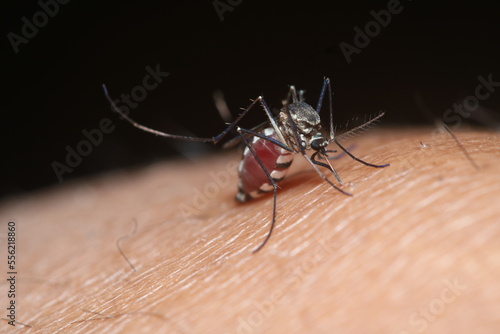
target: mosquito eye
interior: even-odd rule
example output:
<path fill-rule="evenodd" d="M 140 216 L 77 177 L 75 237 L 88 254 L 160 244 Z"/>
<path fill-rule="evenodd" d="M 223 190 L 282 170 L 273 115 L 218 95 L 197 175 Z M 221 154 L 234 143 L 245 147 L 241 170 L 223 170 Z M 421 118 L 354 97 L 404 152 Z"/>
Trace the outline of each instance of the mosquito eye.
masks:
<path fill-rule="evenodd" d="M 311 148 L 316 151 L 320 149 L 321 147 L 322 140 L 318 139 L 316 139 L 311 142 Z"/>

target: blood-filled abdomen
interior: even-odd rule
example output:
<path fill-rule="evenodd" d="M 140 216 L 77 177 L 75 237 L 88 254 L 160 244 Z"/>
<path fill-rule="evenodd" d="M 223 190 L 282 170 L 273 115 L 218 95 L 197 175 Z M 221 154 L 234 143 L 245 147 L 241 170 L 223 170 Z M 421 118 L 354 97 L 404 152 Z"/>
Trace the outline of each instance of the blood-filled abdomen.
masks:
<path fill-rule="evenodd" d="M 245 147 L 242 160 L 238 169 L 239 176 L 238 191 L 236 198 L 239 202 L 244 202 L 268 192 L 273 191 L 272 183 L 248 147 Z M 279 182 L 285 177 L 294 157 L 293 153 L 265 139 L 258 137 L 253 137 L 251 144 L 252 148 L 262 164 L 266 169 L 275 183 Z M 276 134 L 273 128 L 266 128 L 262 133 L 267 137 L 279 141 L 279 137 Z"/>

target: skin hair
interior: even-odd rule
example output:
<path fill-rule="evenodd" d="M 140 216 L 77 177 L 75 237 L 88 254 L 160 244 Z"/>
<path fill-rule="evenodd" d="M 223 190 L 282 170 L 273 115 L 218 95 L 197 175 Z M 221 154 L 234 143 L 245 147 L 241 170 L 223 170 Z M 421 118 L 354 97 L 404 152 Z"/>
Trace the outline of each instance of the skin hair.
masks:
<path fill-rule="evenodd" d="M 190 161 L 183 160 L 169 161 L 134 170 L 122 171 L 60 185 L 21 197 L 7 200 L 0 204 L 1 240 L 5 240 L 8 220 L 17 223 L 17 321 L 30 325 L 33 333 L 71 332 L 76 333 L 401 333 L 493 333 L 500 322 L 500 223 L 500 199 L 499 134 L 482 130 L 463 130 L 453 132 L 479 168 L 475 168 L 447 132 L 434 134 L 431 128 L 409 129 L 384 129 L 379 127 L 358 137 L 345 140 L 344 146 L 353 145 L 352 154 L 372 163 L 391 163 L 390 167 L 379 169 L 367 167 L 345 156 L 332 162 L 344 182 L 342 189 L 353 193 L 353 197 L 343 195 L 319 178 L 301 157 L 297 156 L 288 177 L 280 184 L 276 227 L 268 243 L 256 254 L 251 253 L 267 234 L 272 212 L 272 195 L 241 204 L 234 201 L 237 180 L 236 169 L 241 155 L 234 151 Z M 4 279 L 1 286 L 4 310 L 7 285 Z M 6 273 L 5 255 L 1 256 L 1 271 Z M 0 330 L 11 329 L 6 320 L 2 320 Z"/>

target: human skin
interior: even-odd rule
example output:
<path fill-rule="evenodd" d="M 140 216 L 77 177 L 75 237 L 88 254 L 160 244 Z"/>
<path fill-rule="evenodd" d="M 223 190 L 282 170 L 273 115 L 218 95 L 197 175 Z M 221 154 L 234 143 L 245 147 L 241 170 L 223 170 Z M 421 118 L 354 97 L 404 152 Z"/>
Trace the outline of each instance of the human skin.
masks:
<path fill-rule="evenodd" d="M 50 333 L 346 333 L 491 333 L 500 330 L 500 166 L 500 134 L 479 130 L 457 130 L 455 134 L 479 168 L 475 167 L 448 133 L 434 134 L 430 128 L 416 129 L 377 129 L 343 142 L 358 157 L 375 164 L 391 163 L 390 167 L 378 169 L 367 167 L 345 156 L 332 162 L 344 182 L 343 189 L 352 193 L 352 197 L 341 194 L 319 178 L 301 157 L 297 156 L 289 176 L 280 184 L 276 227 L 268 243 L 258 253 L 252 253 L 268 232 L 271 217 L 272 195 L 242 204 L 235 202 L 237 151 L 194 160 L 177 160 L 67 183 L 19 198 L 8 199 L 0 207 L 1 254 L 5 254 L 7 221 L 15 221 L 17 230 L 17 321 L 30 326 L 16 325 L 17 332 Z M 8 285 L 3 278 L 0 288 L 2 314 L 4 319 Z M 2 255 L 0 270 L 6 274 L 6 255 Z M 14 329 L 3 319 L 0 332 Z M 118 239 L 126 258 L 117 250 Z"/>

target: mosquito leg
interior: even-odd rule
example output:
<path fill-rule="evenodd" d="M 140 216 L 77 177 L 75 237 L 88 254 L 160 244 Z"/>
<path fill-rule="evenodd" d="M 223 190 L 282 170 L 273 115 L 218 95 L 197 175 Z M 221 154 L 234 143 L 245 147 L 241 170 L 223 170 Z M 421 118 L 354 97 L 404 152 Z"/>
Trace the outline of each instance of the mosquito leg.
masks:
<path fill-rule="evenodd" d="M 316 109 L 316 112 L 319 114 L 321 110 L 322 105 L 325 93 L 328 89 L 329 105 L 329 112 L 330 120 L 329 118 L 330 135 L 330 139 L 331 141 L 334 137 L 333 116 L 332 97 L 332 93 L 330 79 L 328 78 L 324 78 L 324 80 L 323 84 Z"/>
<path fill-rule="evenodd" d="M 273 210 L 271 226 L 267 235 L 261 244 L 257 248 L 252 251 L 255 253 L 262 249 L 269 239 L 273 231 L 276 221 L 277 194 L 277 190 L 278 186 L 277 185 L 264 165 L 258 156 L 255 152 L 250 143 L 243 133 L 248 133 L 249 130 L 242 129 L 238 127 L 237 130 L 242 139 L 246 146 L 248 148 L 255 159 L 266 175 L 269 181 L 273 187 Z"/>
<path fill-rule="evenodd" d="M 276 122 L 269 108 L 262 97 L 261 95 L 251 103 L 226 129 L 216 136 L 212 138 L 205 138 L 170 134 L 147 127 L 138 123 L 132 119 L 121 110 L 117 106 L 109 94 L 106 86 L 103 84 L 102 86 L 105 96 L 111 105 L 113 110 L 117 113 L 133 126 L 147 132 L 160 136 L 168 138 L 180 140 L 204 142 L 216 144 L 234 129 L 241 120 L 258 102 L 260 102 L 273 127 L 280 137 L 282 137 Z"/>
<path fill-rule="evenodd" d="M 330 160 L 337 160 L 341 158 L 347 154 L 345 152 L 341 152 L 334 156 L 328 156 L 327 159 Z M 327 150 L 324 152 L 329 153 L 336 153 L 339 151 L 335 150 Z M 351 145 L 346 149 L 349 151 L 353 150 L 355 147 L 355 145 Z M 320 157 L 320 159 L 324 158 L 325 157 Z"/>
<path fill-rule="evenodd" d="M 322 106 L 322 104 L 327 87 L 330 83 L 330 81 L 328 78 L 324 78 L 323 84 L 322 87 L 318 101 L 316 109 L 317 114 L 318 112 L 319 114 Z"/>
<path fill-rule="evenodd" d="M 270 123 L 281 141 L 282 143 L 286 142 L 281 131 L 278 126 L 276 120 L 275 120 L 271 111 L 269 107 L 263 98 L 264 97 L 259 96 L 258 99 L 260 101 L 263 108 L 270 122 Z"/>
<path fill-rule="evenodd" d="M 316 165 L 318 164 L 318 161 L 314 162 L 305 154 L 303 154 L 304 158 L 309 162 L 314 169 L 323 180 L 329 184 L 334 188 L 345 195 L 350 196 L 352 196 L 352 194 L 343 190 L 342 189 L 338 187 L 327 178 Z M 334 174 L 336 176 L 340 183 L 342 182 L 336 173 L 335 171 Z"/>
<path fill-rule="evenodd" d="M 341 158 L 346 155 L 348 155 L 344 152 L 340 152 L 340 153 L 334 156 L 327 156 L 326 159 L 331 160 L 337 160 Z M 339 151 L 335 150 L 327 150 L 324 152 L 329 153 L 336 153 Z M 349 151 L 351 151 L 355 146 L 356 145 L 351 145 L 346 149 Z M 321 156 L 319 156 L 319 159 L 325 159 L 325 157 Z"/>
<path fill-rule="evenodd" d="M 192 141 L 205 142 L 209 143 L 214 142 L 214 138 L 204 138 L 188 136 L 169 134 L 141 125 L 132 119 L 119 108 L 117 106 L 109 94 L 106 86 L 103 83 L 102 87 L 104 91 L 105 96 L 111 105 L 113 110 L 133 126 L 142 130 L 156 135 L 174 139 Z"/>
<path fill-rule="evenodd" d="M 296 153 L 293 149 L 275 139 L 269 137 L 261 133 L 256 132 L 254 131 L 241 128 L 238 128 L 238 131 L 241 132 L 254 136 L 261 138 L 270 142 L 290 152 L 295 153 Z"/>
<path fill-rule="evenodd" d="M 315 164 L 321 166 L 330 170 L 334 175 L 340 184 L 342 185 L 343 183 L 340 177 L 336 171 L 331 164 L 328 163 L 328 164 L 323 163 L 316 160 L 316 156 L 320 153 L 318 152 L 314 152 L 311 157 L 311 161 Z"/>
<path fill-rule="evenodd" d="M 348 155 L 353 159 L 365 165 L 376 168 L 381 168 L 389 166 L 391 164 L 386 164 L 380 165 L 372 164 L 364 161 L 358 158 L 353 155 L 346 149 L 335 139 L 333 141 Z"/>
<path fill-rule="evenodd" d="M 346 155 L 345 152 L 341 152 L 336 155 L 332 156 L 328 156 L 327 159 L 330 160 L 337 160 L 341 158 Z M 339 151 L 335 150 L 327 150 L 326 153 L 336 153 Z"/>

